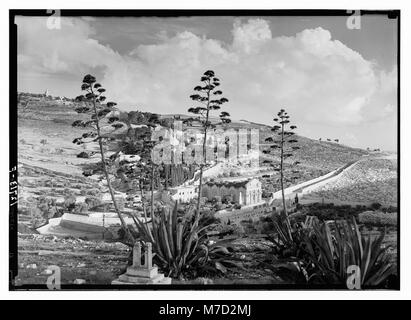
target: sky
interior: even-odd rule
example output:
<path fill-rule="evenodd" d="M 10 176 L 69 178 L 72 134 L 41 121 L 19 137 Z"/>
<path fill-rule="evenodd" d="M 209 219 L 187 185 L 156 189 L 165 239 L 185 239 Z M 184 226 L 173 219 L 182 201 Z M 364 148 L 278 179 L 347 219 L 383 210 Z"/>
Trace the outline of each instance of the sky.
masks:
<path fill-rule="evenodd" d="M 212 69 L 221 81 L 220 88 L 229 101 L 223 108 L 236 120 L 246 120 L 271 125 L 276 114 L 282 108 L 286 109 L 297 128 L 297 133 L 315 139 L 339 139 L 341 143 L 356 147 L 397 151 L 397 20 L 383 15 L 363 15 L 360 29 L 348 29 L 346 17 L 250 16 L 169 17 L 124 18 L 112 17 L 61 17 L 60 28 L 50 28 L 48 17 L 15 17 L 18 28 L 18 91 L 42 93 L 47 89 L 51 95 L 73 97 L 81 94 L 81 80 L 85 74 L 93 74 L 106 90 L 107 100 L 117 102 L 120 109 L 128 111 L 139 110 L 160 113 L 187 113 L 187 108 L 195 106 L 189 97 L 204 71 Z"/>

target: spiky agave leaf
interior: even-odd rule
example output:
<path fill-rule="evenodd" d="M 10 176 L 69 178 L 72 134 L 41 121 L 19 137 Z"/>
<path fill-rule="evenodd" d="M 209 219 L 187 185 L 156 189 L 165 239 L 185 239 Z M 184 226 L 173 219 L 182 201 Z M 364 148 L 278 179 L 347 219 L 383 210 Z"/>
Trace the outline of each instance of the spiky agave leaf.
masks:
<path fill-rule="evenodd" d="M 387 254 L 387 247 L 381 246 L 386 233 L 381 233 L 377 238 L 373 238 L 369 235 L 361 235 L 357 224 L 354 217 L 350 220 L 338 222 L 334 222 L 334 233 L 324 222 L 321 226 L 317 225 L 313 225 L 313 236 L 307 237 L 304 242 L 305 246 L 305 251 L 308 255 L 311 261 L 319 271 L 320 277 L 327 282 L 335 284 L 337 283 L 345 285 L 347 278 L 347 268 L 351 265 L 355 265 L 359 267 L 361 272 L 361 285 L 366 286 L 376 286 L 382 283 L 390 275 L 395 273 L 395 266 L 392 265 Z"/>

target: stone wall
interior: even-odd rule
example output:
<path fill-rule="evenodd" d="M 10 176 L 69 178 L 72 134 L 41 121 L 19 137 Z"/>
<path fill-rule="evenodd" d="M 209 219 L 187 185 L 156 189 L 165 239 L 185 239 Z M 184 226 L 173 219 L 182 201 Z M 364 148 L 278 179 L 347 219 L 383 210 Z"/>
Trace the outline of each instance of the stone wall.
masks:
<path fill-rule="evenodd" d="M 275 207 L 266 205 L 267 204 L 262 204 L 257 206 L 243 209 L 236 209 L 231 211 L 227 211 L 217 212 L 214 216 L 222 221 L 227 222 L 229 219 L 231 223 L 238 224 L 243 220 L 250 220 L 248 219 L 257 220 L 262 216 L 269 215 L 277 209 Z"/>

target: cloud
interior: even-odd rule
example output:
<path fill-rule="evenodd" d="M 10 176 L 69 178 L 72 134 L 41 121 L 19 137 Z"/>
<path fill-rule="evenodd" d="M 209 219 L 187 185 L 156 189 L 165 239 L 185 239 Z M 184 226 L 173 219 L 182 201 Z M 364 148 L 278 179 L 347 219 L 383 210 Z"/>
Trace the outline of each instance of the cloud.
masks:
<path fill-rule="evenodd" d="M 271 31 L 267 22 L 261 19 L 254 19 L 251 23 L 241 24 L 240 20 L 236 20 L 234 24 L 232 32 L 233 36 L 233 49 L 236 51 L 243 51 L 247 54 L 258 52 L 262 45 L 266 43 L 272 39 Z"/>
<path fill-rule="evenodd" d="M 378 80 L 376 86 L 375 92 L 370 98 L 368 102 L 363 109 L 363 113 L 367 115 L 367 121 L 370 122 L 386 121 L 391 118 L 395 118 L 397 115 L 397 68 L 394 66 L 391 70 L 387 71 L 383 70 L 376 70 L 376 75 Z"/>
<path fill-rule="evenodd" d="M 383 112 L 383 114 L 386 116 L 391 114 L 396 111 L 395 110 L 395 109 L 394 105 L 390 104 L 388 104 L 384 107 Z"/>
<path fill-rule="evenodd" d="M 221 88 L 230 102 L 225 106 L 234 118 L 269 123 L 275 113 L 281 108 L 287 108 L 295 123 L 326 123 L 334 125 L 357 125 L 373 119 L 377 121 L 387 114 L 387 105 L 395 106 L 396 70 L 383 71 L 375 63 L 366 60 L 358 53 L 332 37 L 330 32 L 322 28 L 304 30 L 294 36 L 273 37 L 268 23 L 262 19 L 251 19 L 244 23 L 237 19 L 232 26 L 232 42 L 228 43 L 198 35 L 188 31 L 179 32 L 173 36 L 162 35 L 155 44 L 138 44 L 127 54 L 121 55 L 113 49 L 93 39 L 95 33 L 88 20 L 63 18 L 62 27 L 59 31 L 46 29 L 44 19 L 22 18 L 19 22 L 19 68 L 24 72 L 71 74 L 79 77 L 92 68 L 101 68 L 101 82 L 106 87 L 109 97 L 126 110 L 140 109 L 163 113 L 184 113 L 193 104 L 188 98 L 203 72 L 211 68 L 221 80 Z"/>
<path fill-rule="evenodd" d="M 110 48 L 102 45 L 92 38 L 94 31 L 88 24 L 89 20 L 77 19 L 61 18 L 61 29 L 47 29 L 47 18 L 37 17 L 24 18 L 22 17 L 17 17 L 19 50 L 18 55 L 18 59 L 19 71 L 31 73 L 62 74 L 71 74 L 79 76 L 83 73 L 85 68 L 93 68 L 99 66 L 106 66 L 122 59 L 118 54 Z"/>
<path fill-rule="evenodd" d="M 380 72 L 380 82 L 379 84 L 381 92 L 387 94 L 396 94 L 397 86 L 397 69 L 395 66 L 388 72 L 387 72 L 383 70 Z"/>

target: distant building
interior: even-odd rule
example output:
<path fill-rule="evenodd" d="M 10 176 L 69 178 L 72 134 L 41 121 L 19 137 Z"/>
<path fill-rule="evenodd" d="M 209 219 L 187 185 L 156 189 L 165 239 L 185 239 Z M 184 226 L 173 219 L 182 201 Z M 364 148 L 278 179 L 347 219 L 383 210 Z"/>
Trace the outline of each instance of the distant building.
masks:
<path fill-rule="evenodd" d="M 262 183 L 257 179 L 249 179 L 251 180 L 233 181 L 209 182 L 205 183 L 202 189 L 202 196 L 206 198 L 211 201 L 214 197 L 218 196 L 222 198 L 225 196 L 231 196 L 233 201 L 237 204 L 246 206 L 260 204 L 263 202 L 262 197 Z"/>
<path fill-rule="evenodd" d="M 191 200 L 197 198 L 198 193 L 197 188 L 199 188 L 195 185 L 190 185 L 186 186 L 181 186 L 169 189 L 170 195 L 173 200 L 178 202 L 181 203 L 187 203 Z"/>

